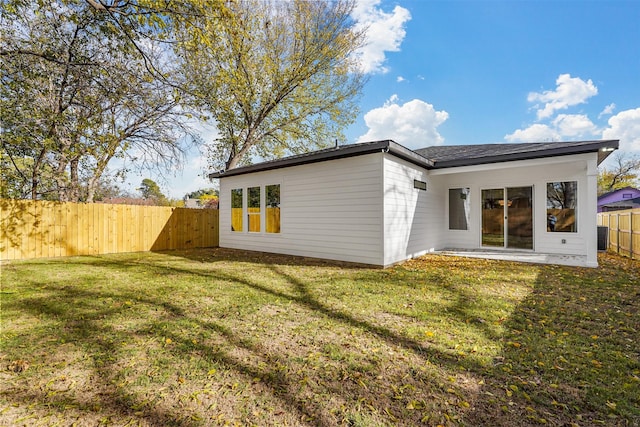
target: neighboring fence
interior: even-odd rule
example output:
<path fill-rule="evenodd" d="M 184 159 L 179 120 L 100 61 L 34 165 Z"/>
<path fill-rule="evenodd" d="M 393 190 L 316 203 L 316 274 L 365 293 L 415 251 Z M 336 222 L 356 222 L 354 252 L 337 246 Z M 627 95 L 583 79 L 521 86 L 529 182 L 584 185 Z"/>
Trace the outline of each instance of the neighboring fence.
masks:
<path fill-rule="evenodd" d="M 193 209 L 151 206 L 67 203 L 19 200 L 0 200 L 0 260 L 7 260 L 130 252 L 193 248 L 218 246 L 219 241 L 218 226 L 218 211 L 213 209 Z"/>
<path fill-rule="evenodd" d="M 609 249 L 617 252 L 623 255 L 636 259 L 640 259 L 640 209 L 633 209 L 629 210 L 624 210 L 598 213 L 598 225 L 608 227 L 608 243 Z"/>

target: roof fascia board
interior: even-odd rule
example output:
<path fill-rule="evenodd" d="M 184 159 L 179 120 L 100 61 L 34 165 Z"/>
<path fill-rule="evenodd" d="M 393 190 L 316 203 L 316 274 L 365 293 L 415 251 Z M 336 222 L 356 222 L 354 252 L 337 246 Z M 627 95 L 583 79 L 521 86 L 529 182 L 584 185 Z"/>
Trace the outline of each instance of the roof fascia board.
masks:
<path fill-rule="evenodd" d="M 244 167 L 209 174 L 209 178 L 221 178 L 271 170 L 336 159 L 357 156 L 381 151 L 387 149 L 389 141 L 377 141 L 369 144 L 361 144 L 350 146 L 344 146 L 333 149 L 324 150 L 306 155 L 294 156 L 282 159 L 266 162 L 259 163 Z"/>
<path fill-rule="evenodd" d="M 300 156 L 295 156 L 269 162 L 265 162 L 231 170 L 212 173 L 207 176 L 211 179 L 228 177 L 289 167 L 357 156 L 379 152 L 388 152 L 398 157 L 420 166 L 427 168 L 433 167 L 433 163 L 422 156 L 390 140 L 385 140 L 364 144 L 356 144 L 350 147 L 349 145 Z"/>
<path fill-rule="evenodd" d="M 427 158 L 393 141 L 389 141 L 389 145 L 388 152 L 400 158 L 423 168 L 430 169 L 434 167 L 434 163 Z"/>

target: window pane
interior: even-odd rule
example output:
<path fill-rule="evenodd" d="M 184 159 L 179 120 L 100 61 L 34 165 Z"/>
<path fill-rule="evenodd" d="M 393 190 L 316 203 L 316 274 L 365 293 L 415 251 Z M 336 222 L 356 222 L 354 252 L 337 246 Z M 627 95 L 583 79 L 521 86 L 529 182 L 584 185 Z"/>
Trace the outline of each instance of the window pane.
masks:
<path fill-rule="evenodd" d="M 243 189 L 231 189 L 231 231 L 242 232 L 243 230 Z"/>
<path fill-rule="evenodd" d="M 576 210 L 577 204 L 577 181 L 569 181 L 567 182 L 555 182 L 547 184 L 547 231 L 552 232 L 577 232 Z"/>
<path fill-rule="evenodd" d="M 257 208 L 259 213 L 260 203 L 260 187 L 252 187 L 248 188 L 248 207 L 251 208 Z"/>
<path fill-rule="evenodd" d="M 260 187 L 249 187 L 248 190 L 248 218 L 249 232 L 260 232 L 260 219 L 261 215 L 260 208 Z"/>
<path fill-rule="evenodd" d="M 265 187 L 266 193 L 266 233 L 280 233 L 280 185 L 269 185 Z"/>
<path fill-rule="evenodd" d="M 469 198 L 470 188 L 456 188 L 454 189 L 449 189 L 449 229 L 454 230 L 467 230 L 470 217 L 470 196 Z"/>

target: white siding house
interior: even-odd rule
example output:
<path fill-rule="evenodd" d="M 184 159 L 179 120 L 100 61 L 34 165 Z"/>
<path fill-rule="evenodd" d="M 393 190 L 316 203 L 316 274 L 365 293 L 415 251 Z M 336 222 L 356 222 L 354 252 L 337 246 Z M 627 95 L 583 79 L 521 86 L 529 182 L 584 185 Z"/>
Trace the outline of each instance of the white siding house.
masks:
<path fill-rule="evenodd" d="M 597 266 L 596 195 L 597 165 L 618 145 L 618 141 L 587 141 L 583 142 L 436 147 L 413 151 L 391 141 L 377 141 L 372 143 L 354 144 L 212 174 L 211 178 L 220 178 L 220 246 L 224 247 L 295 255 L 386 266 L 433 251 L 454 248 L 473 250 L 487 248 L 492 250 L 584 256 L 586 266 Z"/>

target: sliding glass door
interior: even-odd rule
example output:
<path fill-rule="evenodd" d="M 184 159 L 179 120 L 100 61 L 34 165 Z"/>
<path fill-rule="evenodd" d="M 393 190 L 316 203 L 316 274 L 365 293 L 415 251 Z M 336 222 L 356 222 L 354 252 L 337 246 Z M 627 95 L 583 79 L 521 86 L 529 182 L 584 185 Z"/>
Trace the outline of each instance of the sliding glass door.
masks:
<path fill-rule="evenodd" d="M 533 191 L 531 186 L 525 187 L 513 187 L 482 190 L 482 246 L 508 248 L 533 249 Z"/>

